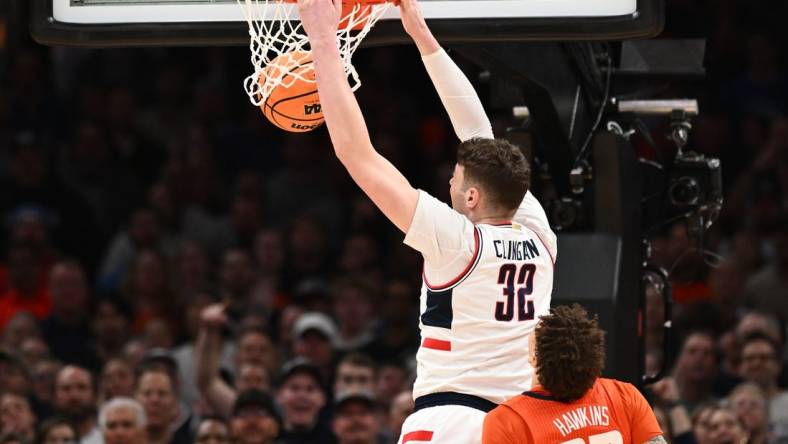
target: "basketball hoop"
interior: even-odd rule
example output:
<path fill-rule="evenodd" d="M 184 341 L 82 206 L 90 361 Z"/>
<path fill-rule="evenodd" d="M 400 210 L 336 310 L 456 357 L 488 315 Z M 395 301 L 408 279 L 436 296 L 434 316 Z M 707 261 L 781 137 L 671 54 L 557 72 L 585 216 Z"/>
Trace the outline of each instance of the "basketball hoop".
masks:
<path fill-rule="evenodd" d="M 252 103 L 257 106 L 263 104 L 275 88 L 282 86 L 286 88 L 298 81 L 315 83 L 313 64 L 298 64 L 304 68 L 294 72 L 291 68 L 294 62 L 303 62 L 310 58 L 308 38 L 299 20 L 294 19 L 297 5 L 294 0 L 237 0 L 243 9 L 249 27 L 251 59 L 255 71 L 244 80 L 244 87 Z M 351 57 L 363 39 L 385 12 L 390 4 L 388 0 L 343 0 L 343 11 L 337 35 L 338 44 L 346 75 L 350 77 L 351 90 L 355 91 L 361 84 L 358 74 L 351 62 Z M 294 56 L 305 60 L 293 60 Z"/>

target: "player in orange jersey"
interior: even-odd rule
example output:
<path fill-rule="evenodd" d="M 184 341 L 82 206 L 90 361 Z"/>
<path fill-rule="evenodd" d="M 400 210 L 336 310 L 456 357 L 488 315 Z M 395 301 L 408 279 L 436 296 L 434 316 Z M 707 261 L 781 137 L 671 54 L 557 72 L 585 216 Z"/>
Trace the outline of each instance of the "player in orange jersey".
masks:
<path fill-rule="evenodd" d="M 536 370 L 537 383 L 531 390 L 511 399 L 493 410 L 485 418 L 483 432 L 483 444 L 623 444 L 666 443 L 654 414 L 638 390 L 630 384 L 600 377 L 605 357 L 604 331 L 599 328 L 596 317 L 589 319 L 586 312 L 580 305 L 552 307 L 550 314 L 541 317 L 535 332 L 536 345 L 531 360 Z"/>

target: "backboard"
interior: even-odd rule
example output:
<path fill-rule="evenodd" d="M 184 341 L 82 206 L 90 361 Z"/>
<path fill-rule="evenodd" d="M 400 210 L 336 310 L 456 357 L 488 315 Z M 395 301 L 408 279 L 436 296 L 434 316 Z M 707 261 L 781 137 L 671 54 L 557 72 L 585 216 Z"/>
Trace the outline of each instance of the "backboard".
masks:
<path fill-rule="evenodd" d="M 248 45 L 248 33 L 242 10 L 236 0 L 32 0 L 31 31 L 34 38 L 42 44 L 92 47 Z M 432 31 L 442 43 L 469 43 L 491 41 L 532 41 L 619 40 L 650 37 L 660 33 L 663 24 L 664 0 L 422 0 L 422 9 Z M 363 42 L 367 46 L 395 44 L 408 41 L 398 20 L 398 8 L 392 7 Z"/>

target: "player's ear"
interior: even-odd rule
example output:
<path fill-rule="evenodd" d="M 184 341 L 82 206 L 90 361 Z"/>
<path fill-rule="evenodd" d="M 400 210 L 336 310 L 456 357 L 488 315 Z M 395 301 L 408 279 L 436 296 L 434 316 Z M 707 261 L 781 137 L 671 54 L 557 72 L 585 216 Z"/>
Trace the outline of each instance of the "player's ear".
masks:
<path fill-rule="evenodd" d="M 474 209 L 478 206 L 479 202 L 480 193 L 478 188 L 474 186 L 470 186 L 465 192 L 465 204 L 466 208 L 470 210 Z"/>

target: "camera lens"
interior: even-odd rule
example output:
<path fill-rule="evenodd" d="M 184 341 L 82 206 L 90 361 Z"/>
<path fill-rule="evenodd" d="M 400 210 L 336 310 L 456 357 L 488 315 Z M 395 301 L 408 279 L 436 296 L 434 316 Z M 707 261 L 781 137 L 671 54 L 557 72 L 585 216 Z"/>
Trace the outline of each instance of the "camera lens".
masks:
<path fill-rule="evenodd" d="M 683 176 L 679 178 L 672 183 L 669 190 L 669 196 L 673 205 L 682 206 L 690 206 L 698 204 L 700 193 L 700 188 L 698 182 L 692 177 Z"/>
<path fill-rule="evenodd" d="M 562 199 L 552 201 L 549 205 L 549 212 L 551 221 L 555 227 L 561 230 L 571 228 L 576 228 L 584 224 L 584 217 L 582 203 L 570 198 L 562 198 Z"/>

